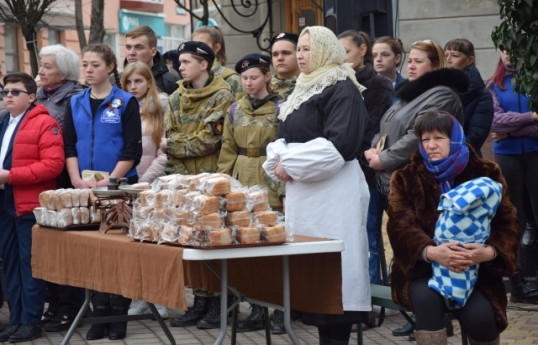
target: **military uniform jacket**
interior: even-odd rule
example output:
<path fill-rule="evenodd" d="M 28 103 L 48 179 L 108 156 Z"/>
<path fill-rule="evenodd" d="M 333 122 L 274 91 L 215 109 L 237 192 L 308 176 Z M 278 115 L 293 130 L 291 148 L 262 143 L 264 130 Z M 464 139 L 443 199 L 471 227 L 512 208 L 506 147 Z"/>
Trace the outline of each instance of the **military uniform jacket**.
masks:
<path fill-rule="evenodd" d="M 277 75 L 273 75 L 271 79 L 271 88 L 276 91 L 277 91 L 280 96 L 284 99 L 286 99 L 289 94 L 291 94 L 295 86 L 298 75 L 290 78 L 284 79 L 280 79 Z"/>
<path fill-rule="evenodd" d="M 275 103 L 279 100 L 278 96 L 269 99 L 261 106 L 256 109 L 253 108 L 246 94 L 237 101 L 232 117 L 230 109 L 226 115 L 223 132 L 223 143 L 218 162 L 218 172 L 225 173 L 239 180 L 245 186 L 261 185 L 267 187 L 269 192 L 269 202 L 272 208 L 278 209 L 282 208 L 282 204 L 275 191 L 270 188 L 265 180 L 262 165 L 266 161 L 266 156 L 263 152 L 268 144 L 276 138 L 278 122 Z M 238 154 L 239 147 L 255 152 L 262 148 L 263 155 L 257 157 Z"/>
<path fill-rule="evenodd" d="M 199 89 L 188 88 L 187 82 L 182 80 L 178 82 L 179 88 L 168 98 L 168 110 L 165 123 L 167 136 L 167 154 L 168 158 L 165 169 L 166 174 L 178 173 L 187 174 L 197 174 L 203 172 L 216 172 L 218 156 L 221 143 L 222 127 L 225 113 L 234 100 L 227 83 L 220 76 L 215 76 L 208 85 Z"/>

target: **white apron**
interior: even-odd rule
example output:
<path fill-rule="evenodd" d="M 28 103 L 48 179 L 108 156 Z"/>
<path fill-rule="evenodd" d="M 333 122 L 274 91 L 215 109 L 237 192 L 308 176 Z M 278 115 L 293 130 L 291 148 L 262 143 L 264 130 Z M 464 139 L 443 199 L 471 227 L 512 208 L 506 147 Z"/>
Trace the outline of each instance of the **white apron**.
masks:
<path fill-rule="evenodd" d="M 294 234 L 331 238 L 343 240 L 345 248 L 342 254 L 342 282 L 343 308 L 347 311 L 371 311 L 371 300 L 368 264 L 368 246 L 366 228 L 366 220 L 369 201 L 368 187 L 363 173 L 357 160 L 345 162 L 329 140 L 318 138 L 303 144 L 287 144 L 280 140 L 268 145 L 268 159 L 264 167 L 269 175 L 275 179 L 273 166 L 279 159 L 287 173 L 294 179 L 286 184 L 286 193 L 285 216 L 286 228 Z"/>

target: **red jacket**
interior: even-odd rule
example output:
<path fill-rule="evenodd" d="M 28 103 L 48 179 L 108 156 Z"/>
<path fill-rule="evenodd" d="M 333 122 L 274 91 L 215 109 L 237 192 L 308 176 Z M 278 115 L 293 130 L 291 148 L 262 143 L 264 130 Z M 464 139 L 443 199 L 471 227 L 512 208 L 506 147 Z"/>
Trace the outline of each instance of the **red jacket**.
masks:
<path fill-rule="evenodd" d="M 46 107 L 37 103 L 23 118 L 13 142 L 11 166 L 9 175 L 8 184 L 12 186 L 13 190 L 17 216 L 32 213 L 33 209 L 39 206 L 38 197 L 42 191 L 56 189 L 56 180 L 63 169 L 65 160 L 63 141 L 60 125 L 50 116 Z"/>

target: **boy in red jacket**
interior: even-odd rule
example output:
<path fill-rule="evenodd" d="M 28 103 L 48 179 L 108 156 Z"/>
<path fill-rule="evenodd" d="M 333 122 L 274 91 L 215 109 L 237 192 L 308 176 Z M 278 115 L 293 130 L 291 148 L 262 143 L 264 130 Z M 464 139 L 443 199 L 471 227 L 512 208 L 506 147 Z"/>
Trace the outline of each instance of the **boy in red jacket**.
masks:
<path fill-rule="evenodd" d="M 32 211 L 35 207 L 39 206 L 38 197 L 42 191 L 56 188 L 56 179 L 63 169 L 65 159 L 61 129 L 57 122 L 49 114 L 47 108 L 35 102 L 37 86 L 32 77 L 24 73 L 16 73 L 5 75 L 4 80 L 5 85 L 2 92 L 6 111 L 0 112 L 0 254 L 2 258 L 10 309 L 10 325 L 0 333 L 0 342 L 20 342 L 32 340 L 43 336 L 40 324 L 45 298 L 45 282 L 32 277 L 31 258 L 32 237 L 31 230 L 36 221 Z"/>

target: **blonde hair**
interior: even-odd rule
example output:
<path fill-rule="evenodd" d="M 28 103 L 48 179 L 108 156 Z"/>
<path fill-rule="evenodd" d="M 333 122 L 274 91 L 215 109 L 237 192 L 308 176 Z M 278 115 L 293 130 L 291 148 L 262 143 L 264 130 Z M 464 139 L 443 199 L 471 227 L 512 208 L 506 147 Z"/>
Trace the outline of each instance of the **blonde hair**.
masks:
<path fill-rule="evenodd" d="M 128 92 L 127 87 L 127 79 L 134 73 L 136 73 L 148 80 L 149 87 L 144 97 L 144 102 L 141 106 L 140 113 L 142 117 L 146 120 L 146 125 L 151 135 L 150 136 L 157 147 L 160 146 L 161 139 L 164 133 L 164 128 L 163 109 L 159 97 L 159 95 L 155 80 L 150 68 L 145 63 L 137 61 L 127 65 L 123 71 L 121 79 L 121 85 L 123 85 L 123 89 Z"/>
<path fill-rule="evenodd" d="M 431 62 L 433 66 L 439 68 L 437 69 L 445 68 L 449 67 L 446 58 L 445 58 L 443 49 L 436 43 L 432 41 L 428 40 L 418 41 L 413 44 L 410 50 L 415 49 L 425 52 L 428 58 Z"/>

